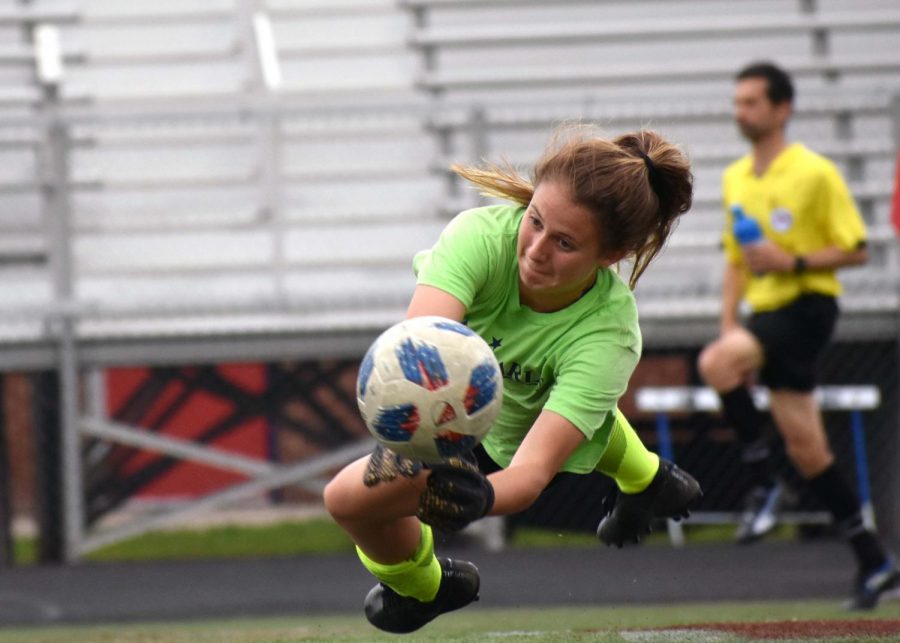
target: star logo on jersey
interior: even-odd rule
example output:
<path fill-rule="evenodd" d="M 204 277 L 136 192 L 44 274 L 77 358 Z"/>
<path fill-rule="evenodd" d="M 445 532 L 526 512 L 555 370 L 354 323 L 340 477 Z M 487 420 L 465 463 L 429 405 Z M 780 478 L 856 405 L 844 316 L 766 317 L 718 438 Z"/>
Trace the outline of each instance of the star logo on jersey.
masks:
<path fill-rule="evenodd" d="M 494 350 L 498 349 L 502 344 L 502 338 L 497 338 L 492 336 L 492 339 L 490 343 L 491 348 Z"/>

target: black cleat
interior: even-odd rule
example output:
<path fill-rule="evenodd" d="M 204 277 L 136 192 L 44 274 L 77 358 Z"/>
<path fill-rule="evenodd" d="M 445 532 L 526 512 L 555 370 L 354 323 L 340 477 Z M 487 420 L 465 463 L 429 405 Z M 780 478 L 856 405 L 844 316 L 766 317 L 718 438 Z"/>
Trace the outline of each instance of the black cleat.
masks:
<path fill-rule="evenodd" d="M 382 583 L 375 585 L 366 596 L 364 607 L 366 616 L 370 623 L 381 630 L 394 633 L 408 633 L 417 630 L 441 614 L 459 609 L 478 599 L 480 579 L 476 566 L 470 562 L 440 557 L 439 562 L 442 569 L 441 583 L 435 599 L 426 603 L 413 598 L 400 595 Z"/>
<path fill-rule="evenodd" d="M 597 537 L 606 544 L 620 547 L 627 542 L 638 543 L 642 537 L 652 531 L 652 524 L 655 519 L 670 518 L 678 520 L 689 516 L 691 507 L 702 497 L 700 485 L 691 475 L 682 470 L 670 461 L 660 458 L 659 470 L 650 484 L 644 491 L 634 494 L 618 493 L 611 511 L 600 521 L 597 530 Z"/>
<path fill-rule="evenodd" d="M 783 503 L 785 489 L 783 483 L 777 482 L 771 486 L 757 486 L 749 491 L 745 500 L 745 509 L 741 516 L 735 535 L 736 542 L 740 544 L 747 544 L 757 541 L 773 530 L 778 523 L 778 515 Z"/>
<path fill-rule="evenodd" d="M 875 608 L 881 598 L 889 596 L 893 597 L 900 593 L 900 571 L 890 557 L 886 563 L 879 568 L 865 573 L 860 571 L 857 576 L 854 587 L 854 595 L 850 603 L 850 608 L 856 610 L 869 610 Z"/>

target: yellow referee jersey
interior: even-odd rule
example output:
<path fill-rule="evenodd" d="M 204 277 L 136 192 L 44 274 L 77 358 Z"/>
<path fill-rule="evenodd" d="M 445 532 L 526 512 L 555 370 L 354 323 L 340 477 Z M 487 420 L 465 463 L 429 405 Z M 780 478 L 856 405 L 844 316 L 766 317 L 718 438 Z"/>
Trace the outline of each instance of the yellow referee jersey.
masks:
<path fill-rule="evenodd" d="M 746 267 L 740 247 L 731 231 L 733 222 L 731 207 L 739 205 L 760 224 L 766 237 L 793 255 L 806 255 L 825 247 L 836 246 L 846 251 L 856 250 L 866 240 L 865 224 L 841 175 L 832 162 L 799 143 L 794 143 L 783 150 L 773 161 L 761 177 L 753 172 L 752 156 L 748 154 L 727 167 L 723 175 L 723 203 L 726 213 L 726 227 L 722 237 L 727 260 L 744 267 L 747 278 L 744 296 L 754 311 L 759 312 L 780 308 L 806 292 L 838 296 L 841 292 L 841 287 L 834 270 L 807 270 L 803 274 L 781 273 L 752 274 Z"/>

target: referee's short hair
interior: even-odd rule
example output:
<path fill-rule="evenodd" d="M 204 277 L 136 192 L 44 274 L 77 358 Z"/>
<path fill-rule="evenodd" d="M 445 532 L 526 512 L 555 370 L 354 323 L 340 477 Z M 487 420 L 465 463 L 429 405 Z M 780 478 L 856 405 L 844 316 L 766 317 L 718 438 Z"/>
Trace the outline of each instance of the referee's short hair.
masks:
<path fill-rule="evenodd" d="M 792 103 L 794 96 L 794 87 L 790 76 L 785 70 L 770 62 L 762 61 L 752 63 L 740 70 L 736 76 L 737 81 L 749 78 L 764 78 L 767 82 L 767 96 L 773 104 L 780 104 L 785 102 Z"/>

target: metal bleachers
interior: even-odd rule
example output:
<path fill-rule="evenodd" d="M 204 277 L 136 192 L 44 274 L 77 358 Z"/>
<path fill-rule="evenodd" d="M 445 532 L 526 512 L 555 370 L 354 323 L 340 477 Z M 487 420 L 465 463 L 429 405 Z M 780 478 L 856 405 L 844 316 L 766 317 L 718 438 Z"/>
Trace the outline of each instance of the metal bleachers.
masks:
<path fill-rule="evenodd" d="M 80 300 L 89 304 L 82 328 L 142 337 L 154 328 L 166 333 L 232 325 L 239 332 L 264 332 L 274 324 L 290 329 L 289 318 L 315 311 L 343 311 L 351 317 L 389 305 L 399 312 L 411 286 L 410 257 L 433 242 L 443 222 L 435 213 L 441 178 L 430 173 L 430 148 L 419 125 L 421 114 L 410 109 L 343 114 L 284 109 L 275 124 L 274 140 L 267 138 L 262 107 L 243 114 L 206 112 L 194 122 L 151 114 L 120 116 L 106 109 L 101 120 L 92 115 L 73 127 L 71 181 L 73 252 L 71 274 Z M 219 319 L 214 325 L 206 315 L 199 321 L 181 323 L 178 319 L 202 313 Z M 268 143 L 278 149 L 275 162 L 260 151 Z M 19 282 L 22 290 L 36 285 L 47 275 L 34 275 L 33 283 Z M 366 324 L 384 325 L 381 316 Z M 362 148 L 372 153 L 361 156 L 354 153 Z"/>
<path fill-rule="evenodd" d="M 75 92 L 88 96 L 92 101 L 141 100 L 146 103 L 155 100 L 222 97 L 241 93 L 246 77 L 246 43 L 242 32 L 246 28 L 235 11 L 236 4 L 227 0 L 198 1 L 188 0 L 179 2 L 138 0 L 126 3 L 99 2 L 79 4 L 78 22 L 62 26 L 62 38 L 69 56 L 63 93 Z"/>
<path fill-rule="evenodd" d="M 580 119 L 598 122 L 608 134 L 649 126 L 680 142 L 691 157 L 697 179 L 695 207 L 682 221 L 667 252 L 646 272 L 638 292 L 648 329 L 679 316 L 709 320 L 718 289 L 719 176 L 725 164 L 746 150 L 731 121 L 731 76 L 739 65 L 758 55 L 776 57 L 796 74 L 801 87 L 791 134 L 834 159 L 845 173 L 873 233 L 873 264 L 846 274 L 884 308 L 894 294 L 880 295 L 898 272 L 887 221 L 894 147 L 887 134 L 892 125 L 892 95 L 900 88 L 898 65 L 891 50 L 875 45 L 900 33 L 900 16 L 885 1 L 717 2 L 470 0 L 217 1 L 34 3 L 19 11 L 16 30 L 43 18 L 60 26 L 65 74 L 58 96 L 65 117 L 71 242 L 70 286 L 83 312 L 81 327 L 86 334 L 142 337 L 155 328 L 163 336 L 229 328 L 244 335 L 302 328 L 328 334 L 332 325 L 372 328 L 399 314 L 413 282 L 408 263 L 415 251 L 432 243 L 447 217 L 480 201 L 445 170 L 450 164 L 504 156 L 525 167 L 536 158 L 555 123 Z M 0 125 L 0 152 L 12 160 L 0 172 L 0 195 L 13 208 L 0 208 L 0 252 L 17 263 L 2 301 L 51 307 L 57 287 L 45 261 L 49 238 L 41 191 L 46 170 L 37 153 L 48 137 L 31 113 Z M 276 68 L 266 70 L 260 46 L 259 21 L 268 25 Z M 42 337 L 41 322 L 34 319 L 33 337 Z M 14 19 L 0 13 L 0 26 Z"/>
<path fill-rule="evenodd" d="M 65 156 L 67 224 L 71 242 L 68 264 L 5 271 L 11 286 L 0 293 L 0 344 L 31 344 L 42 349 L 17 353 L 43 363 L 53 355 L 42 317 L 57 314 L 60 281 L 76 301 L 79 333 L 102 344 L 107 340 L 164 341 L 178 337 L 249 335 L 264 342 L 280 336 L 268 353 L 275 357 L 304 344 L 285 334 L 363 328 L 363 339 L 343 344 L 341 353 L 362 350 L 374 331 L 400 316 L 413 281 L 408 264 L 413 253 L 433 242 L 442 224 L 437 203 L 443 179 L 432 172 L 433 148 L 421 100 L 414 100 L 409 62 L 416 55 L 404 48 L 405 16 L 389 2 L 246 2 L 99 2 L 73 6 L 61 30 L 66 75 L 56 94 L 67 136 L 55 151 Z M 46 203 L 40 196 L 47 134 L 33 112 L 22 119 L 25 134 L 12 128 L 7 139 L 23 153 L 20 184 L 0 185 L 5 204 L 25 189 L 35 192 L 25 215 L 33 220 L 34 237 L 23 243 L 23 216 L 9 222 L 16 235 L 0 238 L 0 247 L 24 259 L 48 250 Z M 115 348 L 128 359 L 147 359 L 146 345 Z M 203 359 L 210 349 L 205 344 L 194 350 L 175 349 L 185 359 Z M 273 51 L 261 51 L 259 22 L 268 28 Z M 335 65 L 362 69 L 362 77 L 335 70 Z M 275 69 L 263 69 L 262 56 L 273 53 Z M 365 66 L 378 56 L 392 64 Z M 73 105 L 74 88 L 87 99 Z M 306 350 L 317 354 L 321 341 Z"/>
<path fill-rule="evenodd" d="M 409 40 L 424 52 L 419 82 L 426 90 L 463 98 L 542 95 L 576 96 L 589 90 L 600 95 L 625 97 L 678 88 L 681 94 L 701 92 L 713 94 L 727 89 L 735 69 L 751 57 L 776 56 L 794 72 L 802 86 L 812 89 L 841 82 L 841 77 L 889 78 L 897 73 L 898 63 L 890 45 L 900 33 L 896 8 L 884 2 L 668 2 L 548 2 L 497 0 L 488 2 L 409 0 L 403 3 L 421 17 Z"/>
<path fill-rule="evenodd" d="M 417 63 L 417 53 L 405 43 L 408 16 L 398 9 L 394 0 L 357 0 L 297 2 L 293 0 L 268 0 L 265 6 L 273 22 L 275 39 L 284 74 L 285 91 L 309 101 L 350 101 L 359 99 L 366 104 L 378 102 L 420 102 L 421 98 L 414 85 L 414 73 Z"/>
<path fill-rule="evenodd" d="M 45 75 L 54 72 L 43 67 L 39 49 L 41 42 L 52 47 L 53 43 L 43 38 L 50 34 L 47 29 L 70 24 L 77 20 L 77 13 L 71 5 L 37 6 L 33 4 L 7 3 L 0 10 L 0 133 L 0 277 L 4 282 L 3 294 L 0 298 L 0 307 L 47 302 L 50 290 L 47 275 L 46 219 L 41 204 L 43 197 L 40 180 L 41 170 L 38 152 L 44 141 L 44 132 L 31 116 L 42 111 L 48 95 Z M 22 287 L 27 283 L 34 287 Z"/>

